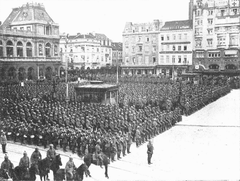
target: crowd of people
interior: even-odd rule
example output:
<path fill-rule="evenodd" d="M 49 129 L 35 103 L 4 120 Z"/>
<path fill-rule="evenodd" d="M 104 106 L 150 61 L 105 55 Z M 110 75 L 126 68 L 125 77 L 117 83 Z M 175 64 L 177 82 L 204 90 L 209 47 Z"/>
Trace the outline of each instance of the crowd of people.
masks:
<path fill-rule="evenodd" d="M 159 134 L 169 129 L 182 119 L 182 115 L 189 115 L 205 106 L 216 99 L 229 93 L 231 89 L 228 83 L 228 77 L 217 80 L 208 78 L 199 83 L 182 80 L 174 81 L 164 78 L 160 80 L 155 77 L 147 77 L 149 78 L 129 79 L 125 80 L 125 78 L 120 79 L 119 90 L 119 104 L 111 105 L 105 105 L 98 103 L 90 103 L 78 102 L 75 95 L 74 88 L 75 84 L 69 84 L 69 101 L 66 101 L 66 86 L 63 82 L 56 85 L 45 83 L 18 85 L 2 85 L 0 91 L 0 113 L 1 117 L 0 128 L 5 132 L 8 139 L 23 144 L 33 144 L 46 148 L 52 143 L 54 148 L 72 152 L 82 156 L 96 151 L 96 145 L 113 161 L 131 152 L 131 146 L 134 141 L 137 147 Z M 112 83 L 112 78 L 105 78 L 104 81 Z"/>

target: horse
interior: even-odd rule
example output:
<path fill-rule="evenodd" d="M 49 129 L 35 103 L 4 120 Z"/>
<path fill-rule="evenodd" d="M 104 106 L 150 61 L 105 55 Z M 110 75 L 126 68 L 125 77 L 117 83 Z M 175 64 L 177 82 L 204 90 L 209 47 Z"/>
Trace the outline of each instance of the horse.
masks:
<path fill-rule="evenodd" d="M 29 169 L 28 171 L 24 170 L 25 169 L 19 166 L 16 166 L 13 170 L 13 181 L 22 181 L 20 180 L 25 181 L 35 181 L 36 179 L 36 175 L 37 171 L 36 167 L 32 165 Z"/>
<path fill-rule="evenodd" d="M 10 178 L 9 174 L 8 173 L 8 172 L 3 169 L 0 169 L 0 181 L 2 179 L 6 180 Z"/>
<path fill-rule="evenodd" d="M 89 153 L 83 157 L 85 158 L 83 159 L 86 164 L 88 167 L 89 168 L 91 164 L 98 165 L 98 160 L 93 158 L 94 156 L 94 154 L 90 153 Z M 108 164 L 110 164 L 110 160 L 109 159 L 105 154 L 101 152 L 100 155 L 102 158 L 103 165 L 105 166 L 105 177 L 108 178 L 109 178 L 108 173 Z"/>
<path fill-rule="evenodd" d="M 56 172 L 61 168 L 59 167 L 63 165 L 62 164 L 61 158 L 59 153 L 57 156 L 56 154 L 56 156 L 53 160 L 50 166 L 50 170 L 54 171 L 53 172 L 53 177 L 55 181 L 55 176 Z"/>
<path fill-rule="evenodd" d="M 47 177 L 48 179 L 48 174 L 50 171 L 50 167 L 51 163 L 49 158 L 45 157 L 47 158 L 45 158 L 41 160 L 39 160 L 38 165 L 39 173 L 41 181 L 42 181 L 42 178 L 44 178 L 44 181 L 46 181 Z"/>
<path fill-rule="evenodd" d="M 83 177 L 85 172 L 85 176 L 88 177 L 88 176 L 91 177 L 90 173 L 88 169 L 88 165 L 87 167 L 86 163 L 84 163 L 80 165 L 74 172 L 73 178 L 71 179 L 70 180 L 68 174 L 65 173 L 65 169 L 60 169 L 56 172 L 55 176 L 55 180 L 57 181 L 61 181 L 65 180 L 65 176 L 67 179 L 67 181 L 83 181 Z"/>

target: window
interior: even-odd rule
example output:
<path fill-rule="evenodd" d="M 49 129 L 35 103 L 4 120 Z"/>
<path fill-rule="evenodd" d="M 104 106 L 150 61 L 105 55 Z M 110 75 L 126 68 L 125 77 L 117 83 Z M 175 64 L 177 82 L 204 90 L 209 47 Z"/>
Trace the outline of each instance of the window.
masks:
<path fill-rule="evenodd" d="M 156 62 L 156 57 L 152 57 L 154 65 Z"/>
<path fill-rule="evenodd" d="M 31 27 L 29 25 L 27 28 L 27 31 L 31 31 Z"/>
<path fill-rule="evenodd" d="M 138 42 L 141 42 L 141 36 L 138 37 Z"/>
<path fill-rule="evenodd" d="M 208 35 L 212 35 L 213 33 L 213 29 L 211 28 L 212 29 L 207 29 L 208 33 Z"/>
<path fill-rule="evenodd" d="M 146 42 L 149 42 L 150 41 L 149 37 L 146 37 Z"/>
<path fill-rule="evenodd" d="M 225 45 L 226 43 L 226 38 L 224 37 L 219 37 L 217 38 L 218 44 L 219 45 Z"/>
<path fill-rule="evenodd" d="M 181 56 L 178 56 L 178 63 L 181 63 Z"/>
<path fill-rule="evenodd" d="M 138 56 L 138 60 L 137 64 L 142 64 L 142 56 Z"/>
<path fill-rule="evenodd" d="M 223 10 L 220 10 L 221 17 L 222 16 L 226 15 L 225 14 L 225 10 L 221 9 Z"/>
<path fill-rule="evenodd" d="M 176 49 L 175 45 L 174 44 L 172 48 L 174 52 Z"/>
<path fill-rule="evenodd" d="M 58 46 L 56 45 L 54 45 L 54 56 L 58 56 Z"/>
<path fill-rule="evenodd" d="M 172 36 L 173 41 L 174 40 L 176 40 L 176 35 L 174 33 Z"/>
<path fill-rule="evenodd" d="M 212 25 L 213 23 L 213 19 L 208 19 L 208 25 Z"/>
<path fill-rule="evenodd" d="M 20 30 L 24 30 L 24 27 L 20 27 Z"/>
<path fill-rule="evenodd" d="M 7 48 L 7 57 L 13 57 L 13 45 L 12 41 L 9 40 L 7 43 L 6 50 Z"/>
<path fill-rule="evenodd" d="M 164 35 L 161 35 L 161 41 L 164 41 Z"/>
<path fill-rule="evenodd" d="M 135 64 L 136 62 L 135 57 L 132 57 L 132 63 Z"/>
<path fill-rule="evenodd" d="M 187 45 L 184 46 L 184 51 L 187 51 Z"/>
<path fill-rule="evenodd" d="M 170 39 L 170 36 L 168 34 L 166 37 L 167 41 L 171 40 Z"/>
<path fill-rule="evenodd" d="M 184 55 L 184 58 L 183 63 L 186 64 L 187 62 L 187 55 Z"/>
<path fill-rule="evenodd" d="M 157 50 L 156 46 L 153 46 L 152 49 L 152 51 L 154 54 Z"/>
<path fill-rule="evenodd" d="M 170 63 L 170 58 L 168 54 L 166 57 L 166 63 Z"/>
<path fill-rule="evenodd" d="M 1 40 L 0 41 L 0 57 L 3 57 L 3 44 Z"/>
<path fill-rule="evenodd" d="M 238 36 L 230 36 L 230 46 L 238 46 Z"/>
<path fill-rule="evenodd" d="M 149 63 L 149 56 L 145 56 L 145 62 L 144 62 L 147 66 Z"/>
<path fill-rule="evenodd" d="M 129 57 L 125 57 L 125 63 L 128 63 L 129 61 Z"/>
<path fill-rule="evenodd" d="M 166 50 L 169 51 L 170 50 L 170 46 L 168 45 L 166 45 Z"/>
<path fill-rule="evenodd" d="M 181 51 L 181 46 L 178 46 L 178 51 Z"/>
<path fill-rule="evenodd" d="M 208 46 L 211 47 L 213 44 L 213 39 L 207 39 Z"/>
<path fill-rule="evenodd" d="M 47 43 L 45 47 L 45 55 L 46 57 L 50 57 L 51 55 L 51 47 L 50 43 Z"/>
<path fill-rule="evenodd" d="M 173 55 L 172 58 L 172 63 L 175 63 L 175 55 Z"/>
<path fill-rule="evenodd" d="M 39 44 L 39 56 L 42 56 L 43 54 L 43 49 L 42 44 Z"/>
<path fill-rule="evenodd" d="M 145 52 L 149 52 L 149 46 L 145 46 Z"/>
<path fill-rule="evenodd" d="M 184 35 L 184 40 L 187 40 L 188 38 L 188 34 L 186 32 Z"/>
<path fill-rule="evenodd" d="M 236 9 L 232 9 L 232 13 L 233 15 L 237 15 L 238 14 L 238 10 Z"/>
<path fill-rule="evenodd" d="M 182 39 L 182 35 L 180 34 L 178 34 L 178 39 L 181 40 Z"/>
<path fill-rule="evenodd" d="M 211 58 L 215 58 L 220 57 L 220 52 L 208 52 L 208 57 Z"/>
<path fill-rule="evenodd" d="M 164 63 L 164 56 L 162 54 L 160 58 L 160 63 Z"/>
<path fill-rule="evenodd" d="M 26 47 L 26 51 L 27 57 L 32 57 L 32 44 L 29 42 L 27 42 Z"/>
<path fill-rule="evenodd" d="M 202 40 L 196 40 L 195 43 L 196 41 L 196 46 L 197 48 L 201 48 L 202 46 Z"/>
<path fill-rule="evenodd" d="M 142 46 L 139 46 L 138 49 L 139 52 L 142 52 Z"/>
<path fill-rule="evenodd" d="M 195 54 L 196 58 L 204 58 L 204 52 L 202 51 L 200 52 L 196 52 L 196 56 Z"/>
<path fill-rule="evenodd" d="M 132 53 L 136 52 L 135 51 L 135 46 L 132 46 Z"/>
<path fill-rule="evenodd" d="M 22 42 L 18 41 L 20 42 L 17 42 L 17 57 L 23 57 L 23 46 Z"/>
<path fill-rule="evenodd" d="M 209 17 L 211 15 L 213 15 L 213 10 L 209 10 L 208 13 Z"/>

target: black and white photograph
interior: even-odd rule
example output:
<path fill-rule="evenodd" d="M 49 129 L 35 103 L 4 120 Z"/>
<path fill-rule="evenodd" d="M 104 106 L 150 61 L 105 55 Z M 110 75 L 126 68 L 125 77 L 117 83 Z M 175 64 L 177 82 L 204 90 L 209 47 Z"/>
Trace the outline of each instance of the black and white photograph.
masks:
<path fill-rule="evenodd" d="M 0 0 L 0 177 L 0 181 L 163 181 L 174 181 L 213 180 L 240 181 L 240 0 Z"/>

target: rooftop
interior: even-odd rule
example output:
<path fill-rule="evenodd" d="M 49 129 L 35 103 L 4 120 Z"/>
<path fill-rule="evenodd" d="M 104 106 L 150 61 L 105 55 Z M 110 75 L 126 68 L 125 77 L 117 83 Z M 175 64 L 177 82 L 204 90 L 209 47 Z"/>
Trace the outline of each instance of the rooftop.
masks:
<path fill-rule="evenodd" d="M 188 29 L 192 29 L 192 21 L 190 20 L 180 20 L 178 21 L 169 21 L 165 22 L 164 26 L 161 29 L 161 31 L 175 30 Z"/>

